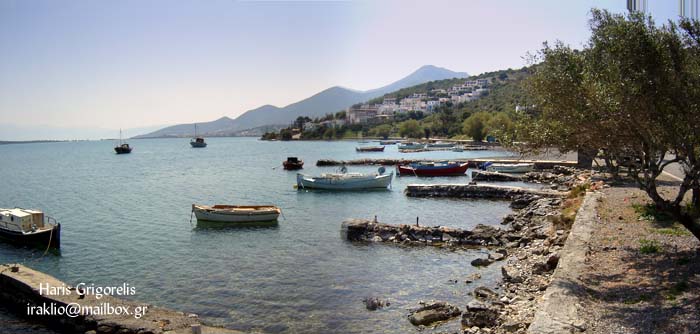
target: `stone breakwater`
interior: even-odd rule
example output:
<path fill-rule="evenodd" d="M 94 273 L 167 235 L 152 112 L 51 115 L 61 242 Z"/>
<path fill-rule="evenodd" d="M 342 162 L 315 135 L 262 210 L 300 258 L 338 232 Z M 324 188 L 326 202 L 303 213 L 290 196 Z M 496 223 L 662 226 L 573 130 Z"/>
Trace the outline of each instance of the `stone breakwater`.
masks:
<path fill-rule="evenodd" d="M 408 184 L 405 190 L 405 194 L 410 197 L 440 197 L 463 198 L 496 199 L 513 199 L 525 195 L 534 195 L 542 197 L 561 197 L 565 195 L 565 192 L 546 190 L 540 190 L 517 187 L 493 185 L 465 184 Z"/>
<path fill-rule="evenodd" d="M 384 224 L 367 220 L 357 219 L 352 219 L 342 222 L 342 229 L 346 239 L 350 241 L 379 242 L 388 242 L 409 245 L 425 245 L 450 247 L 463 246 L 499 246 L 509 242 L 511 237 L 502 229 L 479 224 L 472 230 L 466 230 L 437 226 L 433 227 L 410 225 L 396 225 Z"/>
<path fill-rule="evenodd" d="M 92 294 L 66 293 L 49 294 L 41 291 L 39 286 L 67 287 L 65 283 L 51 276 L 21 265 L 0 265 L 0 303 L 31 321 L 42 322 L 59 331 L 67 333 L 103 334 L 131 334 L 192 333 L 197 329 L 202 333 L 241 334 L 241 332 L 221 328 L 211 327 L 201 324 L 197 316 L 155 306 L 121 299 L 112 296 L 104 295 L 99 298 Z M 133 314 L 106 312 L 108 308 L 133 311 L 139 308 L 146 311 L 137 318 Z M 28 314 L 29 308 L 48 310 L 47 314 Z M 91 309 L 90 314 L 74 313 L 78 308 L 83 312 Z M 68 313 L 59 311 L 69 309 L 74 310 Z"/>
<path fill-rule="evenodd" d="M 497 159 L 487 159 L 479 158 L 477 159 L 449 159 L 450 161 L 463 162 L 468 162 L 470 168 L 476 168 L 481 164 L 488 162 L 495 162 L 507 164 L 528 163 L 534 163 L 534 169 L 541 170 L 550 170 L 558 166 L 571 168 L 576 166 L 576 161 L 570 161 L 538 160 Z M 414 162 L 436 162 L 445 161 L 446 159 L 437 160 L 431 159 L 393 159 L 389 158 L 377 159 L 366 158 L 368 159 L 341 160 L 325 159 L 318 159 L 315 165 L 320 167 L 327 166 L 354 165 L 389 165 L 406 164 Z"/>

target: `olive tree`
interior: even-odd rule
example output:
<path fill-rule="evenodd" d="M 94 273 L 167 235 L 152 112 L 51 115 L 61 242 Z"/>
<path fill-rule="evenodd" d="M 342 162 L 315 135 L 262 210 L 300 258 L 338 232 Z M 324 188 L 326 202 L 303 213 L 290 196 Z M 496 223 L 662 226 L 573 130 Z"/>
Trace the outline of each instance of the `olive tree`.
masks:
<path fill-rule="evenodd" d="M 629 174 L 648 195 L 659 209 L 671 214 L 693 234 L 700 239 L 700 226 L 698 222 L 700 203 L 700 26 L 697 21 L 683 21 L 678 25 L 672 22 L 659 26 L 641 13 L 633 13 L 626 16 L 613 14 L 603 10 L 593 10 L 590 25 L 592 36 L 583 50 L 574 50 L 560 42 L 551 46 L 546 44 L 536 57 L 540 60 L 526 86 L 535 107 L 521 116 L 515 131 L 518 138 L 527 142 L 527 149 L 555 146 L 564 151 L 603 151 L 608 165 L 613 166 L 624 158 L 628 160 Z M 657 190 L 658 178 L 670 164 L 679 164 L 685 174 L 677 193 L 668 199 Z M 683 201 L 688 191 L 692 191 L 692 202 L 687 206 Z"/>

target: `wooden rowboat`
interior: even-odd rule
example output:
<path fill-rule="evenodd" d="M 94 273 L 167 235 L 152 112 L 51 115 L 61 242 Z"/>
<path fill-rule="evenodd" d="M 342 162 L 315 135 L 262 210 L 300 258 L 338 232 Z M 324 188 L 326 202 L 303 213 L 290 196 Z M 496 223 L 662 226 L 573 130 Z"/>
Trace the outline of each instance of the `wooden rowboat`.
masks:
<path fill-rule="evenodd" d="M 276 221 L 282 210 L 275 206 L 245 206 L 223 205 L 218 205 L 210 206 L 193 204 L 192 209 L 197 219 L 201 220 L 217 222 L 239 223 Z"/>

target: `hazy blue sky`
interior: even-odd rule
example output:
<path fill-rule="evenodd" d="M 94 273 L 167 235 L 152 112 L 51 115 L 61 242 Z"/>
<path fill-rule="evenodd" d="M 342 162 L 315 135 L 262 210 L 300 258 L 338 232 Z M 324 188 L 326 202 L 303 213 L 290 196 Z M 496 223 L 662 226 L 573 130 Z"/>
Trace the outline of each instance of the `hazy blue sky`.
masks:
<path fill-rule="evenodd" d="M 524 65 L 523 55 L 539 48 L 543 41 L 559 39 L 577 47 L 588 38 L 588 13 L 591 7 L 606 8 L 616 12 L 624 11 L 625 0 L 573 1 L 552 0 L 512 1 L 475 0 L 468 1 L 68 1 L 0 0 L 0 124 L 52 126 L 74 128 L 127 128 L 198 121 L 209 121 L 225 115 L 232 117 L 263 104 L 286 105 L 334 85 L 364 90 L 378 87 L 399 79 L 426 63 L 473 74 Z M 677 1 L 649 0 L 652 14 L 666 19 L 677 15 Z"/>

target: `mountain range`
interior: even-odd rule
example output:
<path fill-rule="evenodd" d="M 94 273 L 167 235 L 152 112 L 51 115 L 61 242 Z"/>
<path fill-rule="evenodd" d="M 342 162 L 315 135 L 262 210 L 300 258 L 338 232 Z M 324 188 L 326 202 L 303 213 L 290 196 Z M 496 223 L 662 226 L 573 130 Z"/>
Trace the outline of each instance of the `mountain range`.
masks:
<path fill-rule="evenodd" d="M 359 91 L 337 86 L 329 88 L 300 101 L 281 107 L 266 105 L 247 111 L 236 118 L 223 117 L 210 122 L 197 123 L 198 134 L 205 136 L 259 135 L 265 129 L 277 126 L 285 126 L 300 116 L 307 116 L 311 118 L 319 117 L 346 109 L 354 104 L 364 102 L 369 100 L 397 90 L 431 81 L 455 78 L 465 78 L 469 75 L 464 72 L 456 72 L 446 69 L 426 64 L 404 78 L 385 86 L 367 91 Z M 147 134 L 134 137 L 135 138 L 179 137 L 192 136 L 194 131 L 194 123 L 170 126 Z"/>

